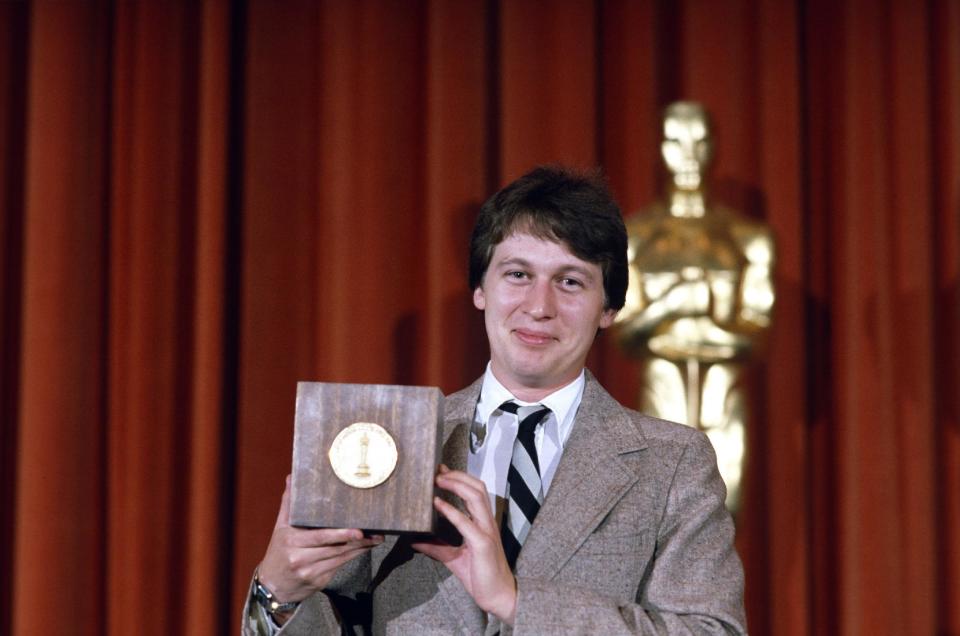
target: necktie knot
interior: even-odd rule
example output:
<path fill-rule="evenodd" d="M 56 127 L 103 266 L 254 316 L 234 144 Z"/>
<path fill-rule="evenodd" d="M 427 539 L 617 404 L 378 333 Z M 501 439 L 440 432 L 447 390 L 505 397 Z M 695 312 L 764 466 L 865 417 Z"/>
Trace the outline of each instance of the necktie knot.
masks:
<path fill-rule="evenodd" d="M 542 422 L 550 412 L 550 409 L 541 404 L 537 404 L 526 406 L 521 406 L 512 400 L 503 403 L 500 407 L 502 411 L 517 415 L 519 423 L 518 432 L 518 438 L 524 440 L 528 437 L 532 439 L 536 426 Z"/>
<path fill-rule="evenodd" d="M 510 413 L 516 415 L 520 407 L 515 401 L 509 400 L 500 405 L 499 410 Z"/>

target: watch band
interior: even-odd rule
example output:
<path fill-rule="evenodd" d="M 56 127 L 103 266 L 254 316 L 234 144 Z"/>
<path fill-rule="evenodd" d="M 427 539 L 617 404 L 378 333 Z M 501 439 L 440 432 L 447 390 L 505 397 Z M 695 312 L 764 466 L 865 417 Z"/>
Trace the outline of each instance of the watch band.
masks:
<path fill-rule="evenodd" d="M 269 614 L 285 614 L 293 611 L 300 605 L 300 601 L 282 602 L 277 601 L 273 594 L 267 587 L 263 585 L 259 579 L 258 569 L 254 574 L 254 588 L 253 592 L 256 600 Z"/>

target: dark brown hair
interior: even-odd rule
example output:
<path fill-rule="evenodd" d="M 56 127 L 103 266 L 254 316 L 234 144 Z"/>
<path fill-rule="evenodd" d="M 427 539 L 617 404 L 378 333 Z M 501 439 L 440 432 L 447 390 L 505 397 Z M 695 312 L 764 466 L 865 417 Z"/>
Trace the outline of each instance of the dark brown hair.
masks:
<path fill-rule="evenodd" d="M 480 210 L 470 243 L 469 282 L 471 290 L 481 285 L 496 246 L 513 232 L 520 231 L 545 239 L 563 243 L 580 259 L 599 265 L 603 274 L 605 308 L 619 310 L 624 304 L 628 280 L 627 235 L 620 211 L 599 171 L 591 174 L 577 173 L 560 166 L 540 166 L 503 188 L 484 203 Z"/>

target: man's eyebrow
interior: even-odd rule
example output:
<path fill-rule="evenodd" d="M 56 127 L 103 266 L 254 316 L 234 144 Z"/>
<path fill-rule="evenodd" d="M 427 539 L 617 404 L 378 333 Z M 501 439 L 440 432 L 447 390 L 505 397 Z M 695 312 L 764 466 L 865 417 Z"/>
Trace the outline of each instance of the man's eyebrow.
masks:
<path fill-rule="evenodd" d="M 593 280 L 595 275 L 588 269 L 579 265 L 571 264 L 561 267 L 558 271 L 558 273 L 576 273 L 588 279 Z"/>
<path fill-rule="evenodd" d="M 519 267 L 528 269 L 532 267 L 531 261 L 521 256 L 511 256 L 495 263 L 494 267 L 498 268 L 509 267 Z M 594 278 L 593 273 L 586 267 L 573 263 L 561 265 L 555 272 L 557 274 L 575 273 L 590 279 Z"/>
<path fill-rule="evenodd" d="M 497 262 L 495 265 L 496 267 L 513 266 L 517 266 L 529 268 L 531 265 L 530 261 L 522 257 L 514 256 L 515 257 L 510 257 Z"/>

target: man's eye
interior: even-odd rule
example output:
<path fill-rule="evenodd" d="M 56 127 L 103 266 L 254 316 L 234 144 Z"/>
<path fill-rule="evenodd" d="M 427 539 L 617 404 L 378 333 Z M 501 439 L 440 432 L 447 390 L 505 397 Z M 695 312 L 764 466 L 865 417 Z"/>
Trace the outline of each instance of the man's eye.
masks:
<path fill-rule="evenodd" d="M 562 278 L 561 281 L 563 286 L 572 288 L 577 287 L 583 287 L 582 282 L 577 279 L 573 278 Z"/>
<path fill-rule="evenodd" d="M 511 271 L 507 273 L 507 277 L 513 279 L 523 279 L 527 277 L 527 273 L 520 271 Z"/>

